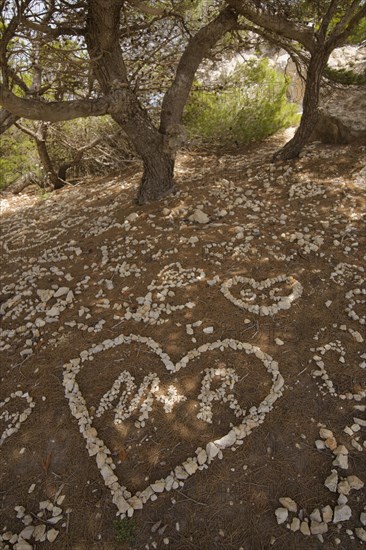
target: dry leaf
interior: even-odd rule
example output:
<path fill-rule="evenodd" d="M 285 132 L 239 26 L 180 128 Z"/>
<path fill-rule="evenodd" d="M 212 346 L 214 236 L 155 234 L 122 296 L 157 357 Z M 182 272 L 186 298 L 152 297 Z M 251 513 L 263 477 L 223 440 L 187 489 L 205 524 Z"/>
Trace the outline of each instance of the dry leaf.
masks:
<path fill-rule="evenodd" d="M 113 455 L 123 462 L 124 461 L 128 458 L 128 454 L 125 448 L 123 447 L 119 447 L 114 450 Z"/>
<path fill-rule="evenodd" d="M 42 462 L 42 466 L 46 474 L 48 473 L 48 470 L 50 466 L 52 455 L 53 454 L 49 453 L 46 458 Z"/>

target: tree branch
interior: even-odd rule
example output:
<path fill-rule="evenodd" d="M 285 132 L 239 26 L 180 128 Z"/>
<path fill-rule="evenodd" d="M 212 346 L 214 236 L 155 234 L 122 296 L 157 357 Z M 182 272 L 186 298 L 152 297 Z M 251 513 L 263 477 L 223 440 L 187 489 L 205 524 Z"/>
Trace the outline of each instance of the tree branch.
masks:
<path fill-rule="evenodd" d="M 336 12 L 338 8 L 339 0 L 332 0 L 327 10 L 327 11 L 323 17 L 322 20 L 319 30 L 316 32 L 316 36 L 320 39 L 321 42 L 324 42 L 329 26 L 330 23 Z"/>
<path fill-rule="evenodd" d="M 0 135 L 2 134 L 15 123 L 18 119 L 18 117 L 7 110 L 5 109 L 0 109 Z"/>
<path fill-rule="evenodd" d="M 279 35 L 295 41 L 299 42 L 311 53 L 314 49 L 314 42 L 313 31 L 305 26 L 297 23 L 279 15 L 271 14 L 259 9 L 249 0 L 227 0 L 227 4 L 234 8 L 237 12 L 245 17 L 255 24 Z"/>
<path fill-rule="evenodd" d="M 31 137 L 36 141 L 41 139 L 40 135 L 39 135 L 35 132 L 34 132 L 22 124 L 16 121 L 15 126 L 23 132 Z"/>
<path fill-rule="evenodd" d="M 46 102 L 28 98 L 20 98 L 14 94 L 2 84 L 0 84 L 0 105 L 14 115 L 33 120 L 39 120 L 51 122 L 56 122 L 91 116 L 100 116 L 108 114 L 113 104 L 113 98 L 110 96 L 92 100 L 80 100 L 56 102 Z"/>
<path fill-rule="evenodd" d="M 225 33 L 236 28 L 237 22 L 237 16 L 230 8 L 226 8 L 211 22 L 196 33 L 189 41 L 187 46 L 182 55 L 177 68 L 175 78 L 172 84 L 166 93 L 163 100 L 160 124 L 160 132 L 166 135 L 173 126 L 180 125 L 184 108 L 191 89 L 195 74 L 201 62 L 208 54 L 210 50 Z"/>
<path fill-rule="evenodd" d="M 335 28 L 327 42 L 327 46 L 333 49 L 345 42 L 345 41 L 355 28 L 358 24 L 362 18 L 366 16 L 366 5 L 363 5 L 355 14 L 355 10 L 360 4 L 359 0 L 354 1 L 349 9 L 341 20 Z"/>

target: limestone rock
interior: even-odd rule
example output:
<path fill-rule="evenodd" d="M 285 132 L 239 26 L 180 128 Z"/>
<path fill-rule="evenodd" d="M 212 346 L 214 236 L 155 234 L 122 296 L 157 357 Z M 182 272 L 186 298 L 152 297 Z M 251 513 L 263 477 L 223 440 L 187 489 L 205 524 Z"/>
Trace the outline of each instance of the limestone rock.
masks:
<path fill-rule="evenodd" d="M 202 224 L 207 224 L 210 220 L 208 216 L 201 210 L 197 209 L 190 217 L 189 215 L 189 220 L 192 222 L 196 222 Z"/>
<path fill-rule="evenodd" d="M 355 475 L 352 475 L 347 477 L 347 481 L 351 489 L 359 490 L 363 488 L 364 486 L 364 482 L 359 478 Z"/>
<path fill-rule="evenodd" d="M 333 523 L 337 523 L 341 522 L 346 521 L 350 518 L 352 514 L 352 510 L 351 509 L 348 505 L 344 504 L 335 507 L 334 514 Z"/>
<path fill-rule="evenodd" d="M 227 434 L 219 439 L 214 441 L 214 443 L 217 447 L 222 448 L 226 448 L 232 446 L 236 441 L 236 436 L 235 432 L 232 430 Z"/>
<path fill-rule="evenodd" d="M 338 479 L 338 475 L 336 470 L 332 470 L 332 472 L 326 479 L 324 483 L 325 487 L 327 487 L 331 492 L 335 492 L 337 491 Z"/>
<path fill-rule="evenodd" d="M 303 535 L 310 536 L 310 530 L 309 526 L 307 522 L 303 521 L 300 526 L 300 530 Z"/>
<path fill-rule="evenodd" d="M 322 511 L 323 521 L 327 523 L 331 522 L 333 517 L 333 511 L 331 507 L 331 506 L 328 505 L 324 507 L 323 506 Z"/>
<path fill-rule="evenodd" d="M 356 535 L 361 541 L 366 542 L 366 530 L 362 528 L 356 528 L 355 531 Z"/>
<path fill-rule="evenodd" d="M 316 535 L 320 535 L 324 534 L 328 531 L 328 527 L 327 523 L 320 522 L 313 520 L 310 527 L 311 534 Z"/>
<path fill-rule="evenodd" d="M 54 542 L 57 537 L 59 533 L 59 531 L 55 529 L 50 529 L 47 533 L 47 540 L 52 543 L 53 542 Z"/>
<path fill-rule="evenodd" d="M 209 442 L 206 446 L 206 452 L 209 459 L 213 459 L 219 453 L 219 449 L 213 442 Z"/>
<path fill-rule="evenodd" d="M 300 519 L 296 517 L 294 517 L 290 525 L 290 527 L 291 531 L 295 532 L 299 530 L 300 528 Z"/>
<path fill-rule="evenodd" d="M 313 522 L 314 521 L 318 523 L 321 523 L 322 519 L 320 512 L 318 508 L 317 508 L 313 510 L 314 511 L 310 514 L 310 518 Z"/>
<path fill-rule="evenodd" d="M 332 463 L 332 465 L 339 467 L 343 469 L 348 469 L 348 456 L 346 455 L 341 454 L 336 457 L 336 458 Z"/>
<path fill-rule="evenodd" d="M 344 144 L 349 144 L 354 143 L 360 145 L 366 145 L 366 118 L 364 114 L 366 110 L 366 86 L 349 86 L 335 89 L 329 95 L 329 89 L 321 102 L 319 110 L 320 114 L 318 122 L 312 136 L 313 140 L 319 140 L 325 143 Z"/>
<path fill-rule="evenodd" d="M 197 463 L 193 461 L 187 461 L 182 464 L 189 475 L 192 475 L 197 471 L 198 467 Z"/>
<path fill-rule="evenodd" d="M 288 509 L 286 508 L 280 507 L 275 510 L 275 513 L 278 525 L 283 523 L 287 520 L 288 516 Z"/>
<path fill-rule="evenodd" d="M 289 497 L 282 497 L 280 498 L 279 499 L 279 503 L 280 502 L 282 506 L 291 512 L 296 513 L 297 511 L 297 505 L 295 501 Z"/>

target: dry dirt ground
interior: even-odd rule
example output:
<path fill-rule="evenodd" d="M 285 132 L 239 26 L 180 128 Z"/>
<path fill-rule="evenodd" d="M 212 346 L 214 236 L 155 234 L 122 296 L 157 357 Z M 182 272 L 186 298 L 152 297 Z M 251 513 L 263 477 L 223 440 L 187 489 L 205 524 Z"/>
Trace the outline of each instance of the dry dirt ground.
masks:
<path fill-rule="evenodd" d="M 299 161 L 272 165 L 269 159 L 281 140 L 278 136 L 259 145 L 230 151 L 190 151 L 180 155 L 177 170 L 178 194 L 162 202 L 138 208 L 133 199 L 140 174 L 137 168 L 111 178 L 87 181 L 43 197 L 35 191 L 16 197 L 2 195 L 2 316 L 0 408 L 0 548 L 91 550 L 171 548 L 175 550 L 346 549 L 366 547 L 366 483 L 365 226 L 365 147 L 309 145 Z M 208 223 L 200 223 L 189 218 L 198 208 L 208 216 Z"/>

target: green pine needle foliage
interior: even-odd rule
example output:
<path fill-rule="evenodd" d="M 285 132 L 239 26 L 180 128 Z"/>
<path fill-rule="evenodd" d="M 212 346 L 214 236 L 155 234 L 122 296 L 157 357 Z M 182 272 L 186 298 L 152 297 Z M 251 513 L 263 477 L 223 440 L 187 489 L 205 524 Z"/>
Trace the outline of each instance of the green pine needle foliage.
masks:
<path fill-rule="evenodd" d="M 268 58 L 257 61 L 250 61 L 244 65 L 238 65 L 233 73 L 228 77 L 223 79 L 219 89 L 208 91 L 200 87 L 191 93 L 185 112 L 184 121 L 189 133 L 194 136 L 229 144 L 234 143 L 244 144 L 260 140 L 274 133 L 280 129 L 297 124 L 300 119 L 298 106 L 288 102 L 286 97 L 289 81 L 285 76 L 269 66 Z"/>
<path fill-rule="evenodd" d="M 8 185 L 27 172 L 33 172 L 37 173 L 39 170 L 39 160 L 33 144 L 32 139 L 24 134 L 16 128 L 11 128 L 1 137 L 0 146 L 0 190 L 5 189 Z"/>
<path fill-rule="evenodd" d="M 345 69 L 347 68 L 338 69 L 327 67 L 325 71 L 325 75 L 334 82 L 345 85 L 362 85 L 366 84 L 366 69 L 362 72 L 358 73 L 353 72 L 352 69 Z"/>

